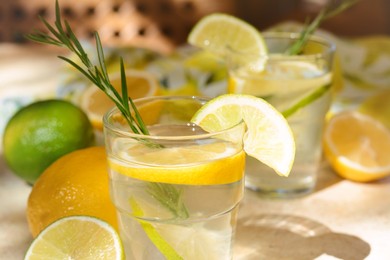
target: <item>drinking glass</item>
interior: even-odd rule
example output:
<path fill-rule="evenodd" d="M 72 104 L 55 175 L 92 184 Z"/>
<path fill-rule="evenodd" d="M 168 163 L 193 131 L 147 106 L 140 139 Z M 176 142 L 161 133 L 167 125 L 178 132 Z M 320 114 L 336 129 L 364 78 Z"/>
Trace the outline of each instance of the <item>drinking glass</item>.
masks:
<path fill-rule="evenodd" d="M 144 120 L 151 135 L 141 135 L 132 132 L 117 108 L 112 109 L 104 117 L 104 134 L 109 166 L 110 186 L 110 193 L 117 210 L 120 232 L 127 259 L 155 259 L 232 259 L 232 252 L 238 207 L 243 196 L 244 184 L 243 178 L 245 161 L 245 155 L 241 138 L 231 138 L 235 136 L 243 136 L 245 129 L 244 123 L 240 123 L 224 131 L 213 133 L 208 133 L 189 121 L 194 114 L 207 100 L 196 97 L 174 97 L 161 96 L 135 100 L 134 102 Z"/>
<path fill-rule="evenodd" d="M 229 76 L 228 93 L 250 94 L 263 98 L 271 104 L 286 117 L 293 132 L 296 144 L 296 156 L 289 178 L 277 176 L 271 169 L 255 159 L 247 156 L 246 177 L 246 186 L 265 195 L 275 197 L 285 197 L 305 194 L 313 190 L 315 186 L 322 152 L 321 143 L 322 131 L 326 114 L 331 104 L 332 68 L 335 45 L 319 37 L 311 37 L 299 55 L 286 55 L 286 50 L 299 38 L 299 34 L 275 32 L 276 33 L 264 33 L 264 39 L 269 53 L 261 57 L 252 54 L 230 51 L 227 58 Z"/>

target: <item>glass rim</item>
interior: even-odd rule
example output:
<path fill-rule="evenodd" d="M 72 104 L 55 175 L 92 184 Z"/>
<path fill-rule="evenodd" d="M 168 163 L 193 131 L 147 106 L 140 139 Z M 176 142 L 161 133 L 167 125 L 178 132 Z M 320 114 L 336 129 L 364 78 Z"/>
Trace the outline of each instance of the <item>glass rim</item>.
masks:
<path fill-rule="evenodd" d="M 141 139 L 158 140 L 165 140 L 172 141 L 202 139 L 206 139 L 215 137 L 215 136 L 224 134 L 229 132 L 244 124 L 244 121 L 242 120 L 228 128 L 223 130 L 214 132 L 197 134 L 189 135 L 171 136 L 163 135 L 149 135 L 139 134 L 124 130 L 116 126 L 109 122 L 109 118 L 111 118 L 114 114 L 118 113 L 122 115 L 119 109 L 115 106 L 104 114 L 103 119 L 103 131 L 105 132 L 108 130 L 114 133 L 119 136 L 124 137 Z M 134 103 L 147 101 L 158 100 L 176 100 L 174 99 L 183 100 L 197 100 L 206 102 L 212 99 L 207 97 L 201 96 L 189 96 L 181 95 L 177 96 L 171 95 L 161 96 L 145 97 L 133 100 Z M 193 123 L 187 122 L 182 125 L 188 125 L 189 128 Z"/>
<path fill-rule="evenodd" d="M 275 59 L 275 60 L 282 59 L 288 57 L 289 60 L 300 59 L 315 58 L 319 58 L 324 57 L 328 55 L 332 55 L 336 50 L 336 44 L 321 36 L 317 35 L 311 35 L 309 38 L 309 42 L 314 42 L 322 45 L 326 47 L 322 52 L 312 54 L 294 55 L 290 55 L 286 56 L 286 55 L 281 56 L 273 55 L 275 53 L 266 53 L 259 56 L 261 57 Z M 275 32 L 269 31 L 271 32 L 264 32 L 261 34 L 264 41 L 268 38 L 283 39 L 289 39 L 291 40 L 300 38 L 300 33 L 296 32 Z M 247 52 L 236 50 L 234 50 L 228 46 L 226 46 L 227 52 L 227 57 L 229 54 L 238 55 L 249 56 L 258 55 L 251 52 Z"/>

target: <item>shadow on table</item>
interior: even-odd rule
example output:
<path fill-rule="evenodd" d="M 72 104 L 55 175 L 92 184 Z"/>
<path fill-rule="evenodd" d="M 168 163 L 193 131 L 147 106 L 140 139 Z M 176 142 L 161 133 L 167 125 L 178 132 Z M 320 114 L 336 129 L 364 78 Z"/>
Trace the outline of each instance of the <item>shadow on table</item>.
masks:
<path fill-rule="evenodd" d="M 327 161 L 324 160 L 321 164 L 321 165 L 318 172 L 316 186 L 314 192 L 315 192 L 319 191 L 336 184 L 343 180 L 343 178 L 342 178 L 336 174 Z"/>
<path fill-rule="evenodd" d="M 238 222 L 235 247 L 235 259 L 255 260 L 262 259 L 272 260 L 277 259 L 279 260 L 290 259 L 311 260 L 324 255 L 329 255 L 340 259 L 349 260 L 354 260 L 365 259 L 369 254 L 371 249 L 368 243 L 357 237 L 346 234 L 334 232 L 322 224 L 306 218 L 284 215 L 255 215 L 242 218 Z"/>

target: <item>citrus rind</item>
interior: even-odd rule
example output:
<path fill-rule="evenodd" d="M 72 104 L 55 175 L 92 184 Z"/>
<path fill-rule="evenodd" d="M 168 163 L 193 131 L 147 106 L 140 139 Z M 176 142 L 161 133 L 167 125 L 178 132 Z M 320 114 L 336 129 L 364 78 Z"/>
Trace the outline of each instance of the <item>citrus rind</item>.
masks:
<path fill-rule="evenodd" d="M 288 176 L 291 170 L 295 155 L 295 144 L 293 134 L 285 118 L 272 106 L 267 102 L 260 98 L 249 95 L 230 94 L 226 94 L 213 99 L 204 105 L 192 118 L 192 122 L 196 123 L 206 131 L 211 132 L 219 131 L 231 127 L 241 121 L 245 122 L 247 130 L 243 137 L 244 143 L 244 149 L 247 154 L 257 159 L 275 170 L 280 176 Z"/>
<path fill-rule="evenodd" d="M 379 121 L 371 117 L 355 111 L 346 111 L 338 114 L 331 118 L 326 128 L 323 141 L 324 153 L 328 161 L 337 174 L 346 179 L 359 182 L 368 182 L 380 179 L 390 175 L 390 131 Z"/>

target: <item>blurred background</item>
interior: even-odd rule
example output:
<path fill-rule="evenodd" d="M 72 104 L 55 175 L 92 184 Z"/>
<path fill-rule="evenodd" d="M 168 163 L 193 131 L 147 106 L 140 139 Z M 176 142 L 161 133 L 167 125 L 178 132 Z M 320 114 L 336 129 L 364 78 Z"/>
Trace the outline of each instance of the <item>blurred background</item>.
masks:
<path fill-rule="evenodd" d="M 313 18 L 329 0 L 187 0 L 59 0 L 63 17 L 68 20 L 78 36 L 89 39 L 93 36 L 93 32 L 98 30 L 104 44 L 125 45 L 131 45 L 156 48 L 162 51 L 166 51 L 185 42 L 187 34 L 194 24 L 204 15 L 215 12 L 221 12 L 230 13 L 243 18 L 262 30 L 283 21 L 293 21 L 304 22 L 307 17 Z M 325 22 L 321 27 L 339 36 L 354 37 L 368 35 L 390 35 L 390 0 L 361 0 L 356 5 L 337 16 Z M 48 20 L 54 20 L 54 6 L 55 0 L 0 0 L 0 42 L 26 42 L 24 35 L 35 29 L 43 29 L 42 23 L 38 20 L 39 15 Z"/>

